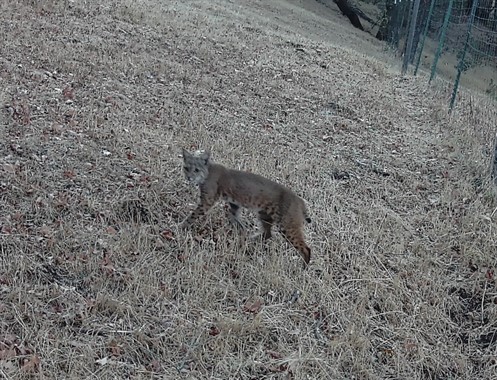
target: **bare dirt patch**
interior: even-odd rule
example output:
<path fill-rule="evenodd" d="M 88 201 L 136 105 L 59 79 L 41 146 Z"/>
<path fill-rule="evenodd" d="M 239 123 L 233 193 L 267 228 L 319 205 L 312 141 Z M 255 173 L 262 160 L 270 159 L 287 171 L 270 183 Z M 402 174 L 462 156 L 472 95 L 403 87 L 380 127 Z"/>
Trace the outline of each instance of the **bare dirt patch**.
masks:
<path fill-rule="evenodd" d="M 52 1 L 1 2 L 0 7 L 0 99 L 2 104 L 0 138 L 0 373 L 8 379 L 29 376 L 85 378 L 274 378 L 395 379 L 491 378 L 496 368 L 495 195 L 486 178 L 496 118 L 495 112 L 479 96 L 465 92 L 451 118 L 446 115 L 446 87 L 428 88 L 423 81 L 401 76 L 382 60 L 381 46 L 365 39 L 327 8 L 310 1 L 252 1 L 247 4 L 222 0 L 181 2 L 135 1 Z M 240 243 L 218 206 L 198 227 L 181 234 L 176 227 L 195 203 L 197 192 L 183 183 L 180 148 L 210 148 L 215 161 L 262 174 L 285 184 L 306 199 L 314 223 L 306 231 L 313 253 L 309 270 L 302 272 L 299 255 L 278 235 L 266 247 Z"/>

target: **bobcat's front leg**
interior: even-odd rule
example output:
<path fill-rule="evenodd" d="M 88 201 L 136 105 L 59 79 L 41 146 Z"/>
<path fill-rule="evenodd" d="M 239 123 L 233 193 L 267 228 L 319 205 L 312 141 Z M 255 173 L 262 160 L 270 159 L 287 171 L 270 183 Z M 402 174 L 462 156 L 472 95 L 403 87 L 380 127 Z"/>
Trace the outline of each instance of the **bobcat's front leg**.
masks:
<path fill-rule="evenodd" d="M 228 202 L 229 206 L 228 217 L 231 224 L 236 228 L 242 231 L 246 229 L 246 228 L 243 222 L 239 219 L 240 213 L 240 206 L 234 203 L 230 202 Z"/>
<path fill-rule="evenodd" d="M 195 210 L 191 213 L 189 217 L 184 220 L 181 224 L 182 229 L 188 228 L 192 223 L 200 217 L 204 216 L 208 211 L 212 207 L 216 201 L 216 197 L 212 195 L 208 194 L 201 194 L 200 202 Z"/>

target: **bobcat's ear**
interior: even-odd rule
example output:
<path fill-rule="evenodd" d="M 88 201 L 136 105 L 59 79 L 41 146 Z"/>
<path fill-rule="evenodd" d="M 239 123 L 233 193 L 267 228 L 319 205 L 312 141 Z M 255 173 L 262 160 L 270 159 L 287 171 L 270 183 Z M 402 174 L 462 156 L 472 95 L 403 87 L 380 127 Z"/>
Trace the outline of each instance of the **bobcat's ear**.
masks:
<path fill-rule="evenodd" d="M 183 148 L 182 149 L 182 155 L 184 159 L 191 156 L 190 153 Z"/>
<path fill-rule="evenodd" d="M 201 159 L 203 159 L 206 165 L 209 163 L 210 157 L 210 152 L 208 151 L 204 151 L 200 156 Z"/>

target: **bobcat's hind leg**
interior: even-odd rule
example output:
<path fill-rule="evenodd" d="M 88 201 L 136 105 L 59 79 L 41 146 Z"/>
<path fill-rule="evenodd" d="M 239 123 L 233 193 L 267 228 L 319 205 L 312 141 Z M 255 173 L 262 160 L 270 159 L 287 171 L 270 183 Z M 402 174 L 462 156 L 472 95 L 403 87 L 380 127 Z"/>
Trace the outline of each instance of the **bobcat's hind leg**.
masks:
<path fill-rule="evenodd" d="M 287 240 L 298 250 L 302 257 L 304 261 L 304 268 L 306 268 L 310 261 L 311 251 L 309 247 L 305 242 L 303 233 L 301 229 L 301 226 L 297 226 L 285 227 L 282 226 L 281 231 Z"/>
<path fill-rule="evenodd" d="M 265 211 L 259 211 L 259 218 L 261 222 L 263 230 L 262 237 L 263 240 L 267 240 L 267 239 L 271 238 L 272 234 L 271 233 L 271 229 L 274 222 L 273 218 Z"/>
<path fill-rule="evenodd" d="M 228 201 L 229 207 L 228 217 L 231 224 L 236 228 L 240 230 L 245 230 L 245 226 L 243 222 L 239 219 L 241 209 L 240 206 L 234 203 Z"/>
<path fill-rule="evenodd" d="M 271 229 L 274 224 L 274 219 L 265 211 L 262 210 L 258 212 L 259 221 L 261 225 L 262 231 L 259 231 L 250 235 L 250 240 L 255 241 L 260 241 L 258 240 L 266 241 L 272 237 Z"/>

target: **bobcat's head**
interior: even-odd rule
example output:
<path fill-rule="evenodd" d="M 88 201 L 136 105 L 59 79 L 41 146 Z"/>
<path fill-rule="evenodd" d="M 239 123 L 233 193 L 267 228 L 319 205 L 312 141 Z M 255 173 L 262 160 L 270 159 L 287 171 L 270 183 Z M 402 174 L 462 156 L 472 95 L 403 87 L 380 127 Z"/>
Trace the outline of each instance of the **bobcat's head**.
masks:
<path fill-rule="evenodd" d="M 195 152 L 193 155 L 184 149 L 182 150 L 184 165 L 183 167 L 185 176 L 187 180 L 193 183 L 198 185 L 204 183 L 208 175 L 209 170 L 209 165 L 210 153 L 206 151 Z"/>

